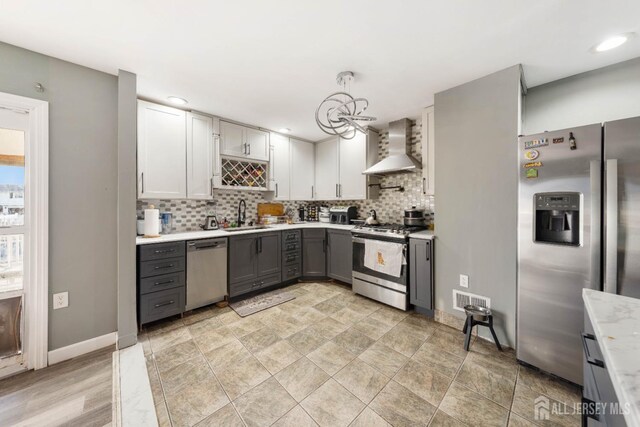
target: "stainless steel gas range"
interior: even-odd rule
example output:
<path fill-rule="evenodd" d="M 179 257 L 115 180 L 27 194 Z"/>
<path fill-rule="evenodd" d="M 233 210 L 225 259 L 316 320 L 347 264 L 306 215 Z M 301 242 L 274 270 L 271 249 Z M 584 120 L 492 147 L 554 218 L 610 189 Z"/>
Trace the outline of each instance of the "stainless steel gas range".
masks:
<path fill-rule="evenodd" d="M 424 228 L 417 227 L 409 227 L 397 224 L 385 224 L 381 225 L 361 225 L 352 230 L 353 251 L 352 290 L 356 293 L 406 311 L 409 305 L 408 300 L 408 241 L 410 233 L 420 231 Z M 365 247 L 367 240 L 377 240 L 397 243 L 401 245 L 405 260 L 399 277 L 385 274 L 366 267 L 365 262 Z"/>

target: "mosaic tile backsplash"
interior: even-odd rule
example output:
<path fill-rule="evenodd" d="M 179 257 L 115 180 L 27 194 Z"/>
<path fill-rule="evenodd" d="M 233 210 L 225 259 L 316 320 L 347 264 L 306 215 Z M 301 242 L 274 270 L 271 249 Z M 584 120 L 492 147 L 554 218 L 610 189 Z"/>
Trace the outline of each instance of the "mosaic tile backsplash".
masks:
<path fill-rule="evenodd" d="M 200 229 L 200 225 L 204 223 L 205 216 L 211 213 L 215 214 L 221 222 L 224 217 L 232 221 L 236 219 L 238 203 L 243 198 L 246 202 L 247 221 L 257 220 L 257 204 L 270 201 L 265 192 L 232 190 L 214 190 L 214 200 L 208 201 L 182 200 L 159 200 L 155 201 L 147 200 L 137 202 L 137 212 L 138 218 L 142 218 L 144 209 L 152 204 L 162 212 L 172 212 L 174 217 L 174 232 L 196 231 Z M 286 201 L 282 202 L 285 207 L 295 213 L 298 206 L 319 206 L 352 205 L 357 207 L 359 216 L 365 219 L 371 209 L 376 209 L 379 221 L 401 223 L 404 209 L 413 206 L 424 208 L 427 213 L 433 215 L 434 211 L 434 197 L 422 195 L 422 174 L 396 174 L 384 177 L 381 182 L 382 186 L 404 186 L 405 192 L 394 190 L 381 190 L 379 199 L 371 200 L 345 201 Z M 412 153 L 419 161 L 422 157 L 421 128 L 421 123 L 413 122 L 411 135 Z M 378 150 L 379 160 L 388 156 L 388 131 L 381 131 Z"/>

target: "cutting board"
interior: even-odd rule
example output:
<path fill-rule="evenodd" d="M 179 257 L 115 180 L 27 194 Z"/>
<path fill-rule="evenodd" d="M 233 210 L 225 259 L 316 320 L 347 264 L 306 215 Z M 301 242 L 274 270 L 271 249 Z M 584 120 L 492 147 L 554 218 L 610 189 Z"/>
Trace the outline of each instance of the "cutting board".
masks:
<path fill-rule="evenodd" d="M 283 204 L 279 203 L 258 203 L 257 208 L 257 213 L 259 218 L 260 218 L 266 215 L 277 216 L 284 216 L 284 208 Z"/>

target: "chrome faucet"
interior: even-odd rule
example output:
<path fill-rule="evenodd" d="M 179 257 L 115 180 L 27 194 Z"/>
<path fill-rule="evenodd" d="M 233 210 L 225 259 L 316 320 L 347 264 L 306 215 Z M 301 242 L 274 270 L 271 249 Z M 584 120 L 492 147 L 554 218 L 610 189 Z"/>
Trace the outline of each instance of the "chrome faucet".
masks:
<path fill-rule="evenodd" d="M 245 222 L 246 224 L 246 203 L 244 199 L 239 200 L 238 210 L 238 214 L 237 223 L 238 227 L 241 227 Z"/>

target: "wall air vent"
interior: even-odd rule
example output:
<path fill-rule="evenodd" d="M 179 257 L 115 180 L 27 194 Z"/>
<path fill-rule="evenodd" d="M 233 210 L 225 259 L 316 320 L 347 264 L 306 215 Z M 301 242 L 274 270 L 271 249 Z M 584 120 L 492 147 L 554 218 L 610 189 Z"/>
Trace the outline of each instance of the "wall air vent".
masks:
<path fill-rule="evenodd" d="M 470 304 L 487 308 L 491 308 L 491 302 L 490 298 L 483 296 L 473 294 L 468 292 L 464 292 L 454 289 L 453 292 L 453 309 L 465 312 L 464 311 L 464 306 Z"/>

